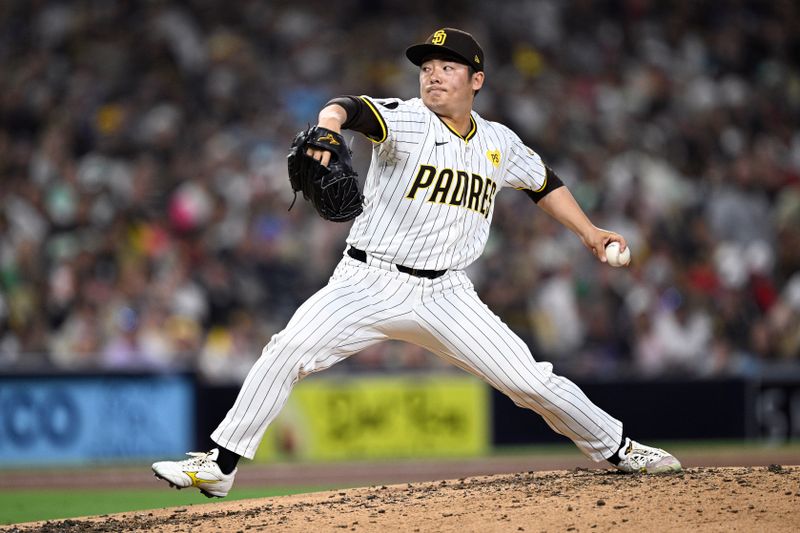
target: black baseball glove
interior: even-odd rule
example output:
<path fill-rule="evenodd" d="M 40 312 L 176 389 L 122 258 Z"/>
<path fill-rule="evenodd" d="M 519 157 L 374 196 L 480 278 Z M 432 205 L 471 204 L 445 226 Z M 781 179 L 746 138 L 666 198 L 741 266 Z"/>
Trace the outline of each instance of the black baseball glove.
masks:
<path fill-rule="evenodd" d="M 292 143 L 288 158 L 288 170 L 291 186 L 295 193 L 302 191 L 304 198 L 312 203 L 319 214 L 324 219 L 337 222 L 345 222 L 353 219 L 362 212 L 363 196 L 359 190 L 357 179 L 357 173 L 353 170 L 350 151 L 341 135 L 323 127 L 313 126 L 297 134 Z M 328 167 L 324 166 L 318 161 L 305 153 L 310 148 L 324 149 L 332 153 Z"/>

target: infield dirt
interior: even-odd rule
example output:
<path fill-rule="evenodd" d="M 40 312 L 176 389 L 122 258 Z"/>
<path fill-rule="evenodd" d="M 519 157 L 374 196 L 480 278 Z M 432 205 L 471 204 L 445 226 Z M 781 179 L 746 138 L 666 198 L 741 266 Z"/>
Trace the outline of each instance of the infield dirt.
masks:
<path fill-rule="evenodd" d="M 678 474 L 652 476 L 623 474 L 610 470 L 589 470 L 580 468 L 570 471 L 533 472 L 343 490 L 272 498 L 234 501 L 67 520 L 22 524 L 5 528 L 9 532 L 124 532 L 133 531 L 190 532 L 285 531 L 289 532 L 346 531 L 368 532 L 393 530 L 405 532 L 574 531 L 798 531 L 800 527 L 800 466 L 690 468 Z"/>

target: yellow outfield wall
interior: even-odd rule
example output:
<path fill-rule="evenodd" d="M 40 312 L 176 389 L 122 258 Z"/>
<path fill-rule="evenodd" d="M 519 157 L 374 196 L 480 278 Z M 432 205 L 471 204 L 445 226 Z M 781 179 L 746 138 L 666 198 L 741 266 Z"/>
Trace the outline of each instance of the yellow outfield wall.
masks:
<path fill-rule="evenodd" d="M 255 459 L 262 461 L 294 459 L 315 460 L 367 459 L 409 457 L 466 457 L 483 455 L 490 450 L 490 392 L 487 386 L 471 376 L 335 377 L 324 376 L 301 382 L 294 388 L 287 404 L 279 416 L 269 427 Z"/>

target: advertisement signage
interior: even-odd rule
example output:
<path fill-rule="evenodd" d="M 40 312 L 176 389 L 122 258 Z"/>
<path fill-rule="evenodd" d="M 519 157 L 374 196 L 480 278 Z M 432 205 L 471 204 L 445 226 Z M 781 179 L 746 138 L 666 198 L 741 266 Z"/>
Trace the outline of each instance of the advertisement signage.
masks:
<path fill-rule="evenodd" d="M 489 391 L 483 383 L 469 376 L 438 376 L 430 379 L 415 377 L 360 377 L 341 379 L 318 378 L 302 382 L 295 387 L 285 408 L 269 428 L 255 458 L 263 460 L 286 459 L 337 460 L 413 457 L 438 457 L 475 456 L 487 453 L 489 446 Z"/>
<path fill-rule="evenodd" d="M 104 460 L 120 460 L 146 458 L 174 454 L 181 455 L 192 445 L 194 426 L 194 394 L 190 377 L 173 376 L 109 377 L 103 376 L 89 377 L 0 378 L 0 467 L 18 464 L 60 464 Z"/>

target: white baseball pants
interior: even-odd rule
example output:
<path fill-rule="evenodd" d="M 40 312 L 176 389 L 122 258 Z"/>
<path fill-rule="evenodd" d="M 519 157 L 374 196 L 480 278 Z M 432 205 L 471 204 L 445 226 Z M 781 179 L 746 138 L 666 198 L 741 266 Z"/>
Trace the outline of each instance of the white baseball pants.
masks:
<path fill-rule="evenodd" d="M 305 376 L 323 370 L 380 341 L 395 339 L 414 343 L 480 378 L 509 397 L 519 406 L 528 408 L 541 415 L 553 430 L 571 439 L 585 455 L 599 462 L 616 451 L 622 438 L 622 423 L 593 404 L 574 383 L 554 374 L 550 363 L 536 362 L 527 346 L 478 297 L 471 282 L 463 271 L 450 271 L 436 279 L 419 278 L 397 271 L 395 266 L 369 258 L 369 265 L 345 256 L 335 270 L 328 284 L 303 304 L 296 312 L 285 329 L 272 338 L 247 376 L 234 405 L 211 436 L 217 444 L 244 457 L 253 458 L 267 427 L 284 406 L 294 385 Z"/>

